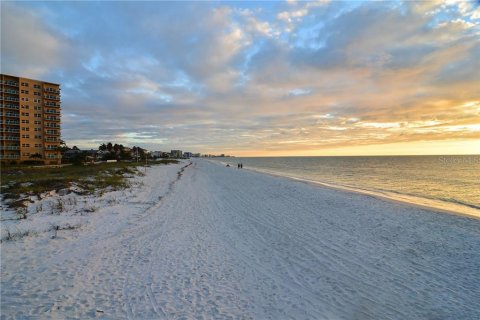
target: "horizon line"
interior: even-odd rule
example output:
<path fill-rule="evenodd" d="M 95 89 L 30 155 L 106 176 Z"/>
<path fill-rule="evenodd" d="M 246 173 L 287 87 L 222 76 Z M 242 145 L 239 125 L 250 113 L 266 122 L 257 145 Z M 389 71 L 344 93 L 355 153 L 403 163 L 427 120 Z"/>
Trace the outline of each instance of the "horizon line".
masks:
<path fill-rule="evenodd" d="M 282 157 L 381 157 L 379 156 L 388 157 L 396 157 L 403 156 L 407 157 L 416 156 L 479 156 L 480 158 L 480 153 L 476 154 L 396 154 L 392 155 L 387 154 L 365 155 L 297 155 L 299 156 L 291 155 L 286 155 L 264 156 L 240 156 L 230 155 L 230 157 L 243 158 L 270 158 L 277 157 L 275 158 Z M 219 155 L 215 157 L 220 157 Z"/>

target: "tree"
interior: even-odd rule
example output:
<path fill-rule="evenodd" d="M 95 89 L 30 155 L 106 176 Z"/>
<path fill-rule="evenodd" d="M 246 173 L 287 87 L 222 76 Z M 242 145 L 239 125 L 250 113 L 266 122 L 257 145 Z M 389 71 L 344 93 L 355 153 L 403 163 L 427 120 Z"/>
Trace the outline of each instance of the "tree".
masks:
<path fill-rule="evenodd" d="M 77 146 L 73 146 L 72 149 L 73 150 L 80 150 Z"/>
<path fill-rule="evenodd" d="M 119 151 L 120 159 L 128 159 L 130 158 L 130 154 L 125 151 L 125 148 L 122 143 L 121 145 L 120 143 L 119 147 L 120 153 Z"/>
<path fill-rule="evenodd" d="M 142 147 L 137 147 L 137 151 L 138 151 L 139 158 L 143 158 L 141 159 L 145 158 L 145 151 L 147 150 L 140 148 Z"/>
<path fill-rule="evenodd" d="M 101 151 L 106 151 L 107 149 L 107 145 L 106 147 L 105 143 L 104 143 L 100 145 L 98 149 Z"/>
<path fill-rule="evenodd" d="M 113 147 L 112 143 L 110 141 L 107 145 L 107 149 L 110 153 L 112 151 Z"/>
<path fill-rule="evenodd" d="M 77 152 L 70 160 L 70 162 L 74 165 L 83 165 L 86 159 L 87 153 L 85 152 Z"/>
<path fill-rule="evenodd" d="M 72 150 L 67 146 L 65 141 L 61 139 L 60 141 L 60 145 L 57 148 L 58 151 L 60 151 L 62 155 L 67 151 Z"/>

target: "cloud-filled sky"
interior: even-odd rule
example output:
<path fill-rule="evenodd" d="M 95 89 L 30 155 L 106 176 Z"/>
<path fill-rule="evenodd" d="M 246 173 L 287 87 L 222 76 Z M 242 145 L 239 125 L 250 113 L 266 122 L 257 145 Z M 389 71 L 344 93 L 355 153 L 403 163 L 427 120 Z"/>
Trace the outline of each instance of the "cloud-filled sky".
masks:
<path fill-rule="evenodd" d="M 344 2 L 336 1 L 294 2 L 1 2 L 1 72 L 31 78 L 60 83 L 62 90 L 62 137 L 69 146 L 96 147 L 101 143 L 110 142 L 142 146 L 152 150 L 167 150 L 179 148 L 195 152 L 241 155 L 282 155 L 480 153 L 480 6 L 476 1 L 416 2 Z"/>

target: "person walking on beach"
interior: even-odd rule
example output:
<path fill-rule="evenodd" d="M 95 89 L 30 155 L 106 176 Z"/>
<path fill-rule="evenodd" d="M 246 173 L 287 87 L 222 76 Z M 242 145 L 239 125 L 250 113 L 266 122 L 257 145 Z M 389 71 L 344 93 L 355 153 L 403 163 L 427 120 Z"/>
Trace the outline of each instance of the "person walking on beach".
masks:
<path fill-rule="evenodd" d="M 237 169 L 240 169 L 240 163 L 237 163 Z"/>
<path fill-rule="evenodd" d="M 243 163 L 240 163 L 240 168 L 243 169 Z"/>

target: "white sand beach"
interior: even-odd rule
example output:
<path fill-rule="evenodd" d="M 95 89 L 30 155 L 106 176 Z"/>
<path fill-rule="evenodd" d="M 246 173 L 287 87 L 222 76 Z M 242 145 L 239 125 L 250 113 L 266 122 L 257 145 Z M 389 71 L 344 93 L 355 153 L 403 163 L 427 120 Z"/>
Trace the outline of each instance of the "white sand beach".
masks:
<path fill-rule="evenodd" d="M 175 165 L 149 167 L 144 177 L 133 178 L 135 186 L 126 190 L 109 192 L 100 196 L 54 195 L 31 204 L 28 220 L 2 221 L 1 266 L 1 319 L 338 319 L 480 319 L 480 220 L 433 211 L 347 191 L 336 190 L 222 165 L 208 160 L 198 159 Z M 58 198 L 63 201 L 63 211 L 54 216 L 45 209 Z M 32 235 L 5 241 L 6 232 L 15 235 L 30 230 Z M 53 222 L 67 230 L 48 231 Z"/>

